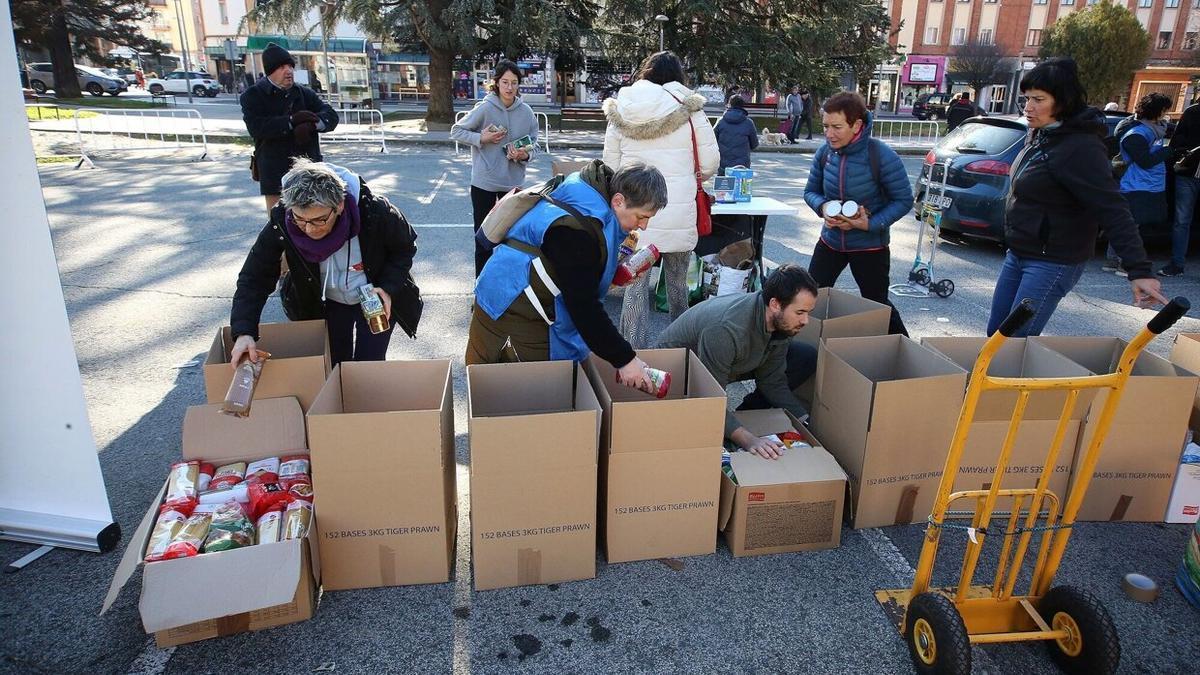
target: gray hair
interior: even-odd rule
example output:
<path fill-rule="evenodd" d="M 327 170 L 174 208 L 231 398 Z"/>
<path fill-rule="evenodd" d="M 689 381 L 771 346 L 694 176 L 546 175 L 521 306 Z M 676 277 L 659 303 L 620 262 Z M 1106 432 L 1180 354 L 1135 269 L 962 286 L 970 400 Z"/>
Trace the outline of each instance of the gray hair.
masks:
<path fill-rule="evenodd" d="M 346 187 L 344 180 L 325 163 L 314 162 L 304 157 L 296 157 L 291 168 L 283 177 L 280 201 L 288 208 L 305 208 L 316 205 L 335 208 L 343 203 Z"/>
<path fill-rule="evenodd" d="M 648 208 L 658 211 L 667 206 L 667 187 L 665 179 L 659 170 L 642 163 L 634 163 L 625 166 L 616 172 L 610 184 L 610 192 L 614 195 L 618 193 L 624 195 L 628 208 Z"/>

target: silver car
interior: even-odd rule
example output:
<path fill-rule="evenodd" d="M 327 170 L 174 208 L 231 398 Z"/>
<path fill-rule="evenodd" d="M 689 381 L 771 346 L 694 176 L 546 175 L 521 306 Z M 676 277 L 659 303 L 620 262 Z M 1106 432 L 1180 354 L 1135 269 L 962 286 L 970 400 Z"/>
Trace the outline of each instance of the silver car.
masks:
<path fill-rule="evenodd" d="M 128 82 L 121 78 L 109 76 L 98 69 L 79 64 L 75 64 L 80 89 L 94 96 L 101 96 L 107 93 L 113 96 L 117 96 L 128 89 Z M 49 89 L 56 89 L 52 65 L 51 63 L 31 63 L 27 69 L 30 88 L 40 94 L 44 93 Z"/>

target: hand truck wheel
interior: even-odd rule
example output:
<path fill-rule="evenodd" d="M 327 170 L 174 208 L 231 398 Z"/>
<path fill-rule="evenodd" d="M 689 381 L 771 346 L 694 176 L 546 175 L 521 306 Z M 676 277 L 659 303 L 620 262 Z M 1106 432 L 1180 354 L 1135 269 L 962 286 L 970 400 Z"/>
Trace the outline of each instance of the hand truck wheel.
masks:
<path fill-rule="evenodd" d="M 1087 591 L 1069 586 L 1060 586 L 1052 589 L 1043 597 L 1038 605 L 1039 612 L 1052 629 L 1069 631 L 1068 637 L 1046 642 L 1051 656 L 1065 673 L 1108 675 L 1117 672 L 1121 654 L 1119 639 L 1111 617 L 1097 597 Z"/>
<path fill-rule="evenodd" d="M 931 280 L 928 268 L 919 268 L 910 276 L 914 276 L 912 280 L 923 286 L 928 286 Z"/>
<path fill-rule="evenodd" d="M 971 648 L 966 627 L 952 600 L 942 594 L 926 592 L 913 598 L 907 609 L 905 620 L 905 635 L 914 667 L 917 672 L 928 675 L 965 675 L 971 672 Z"/>
<path fill-rule="evenodd" d="M 948 279 L 943 279 L 935 283 L 930 288 L 939 298 L 946 298 L 954 294 L 955 286 L 952 280 Z"/>

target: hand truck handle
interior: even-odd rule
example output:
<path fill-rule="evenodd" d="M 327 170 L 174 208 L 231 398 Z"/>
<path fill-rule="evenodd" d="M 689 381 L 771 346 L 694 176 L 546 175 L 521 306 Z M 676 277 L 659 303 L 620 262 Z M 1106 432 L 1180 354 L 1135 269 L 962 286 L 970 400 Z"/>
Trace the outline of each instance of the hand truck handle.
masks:
<path fill-rule="evenodd" d="M 1032 300 L 1026 298 L 1017 306 L 1003 322 L 998 329 L 998 332 L 1002 334 L 1005 338 L 1009 338 L 1031 320 L 1035 314 L 1035 308 Z"/>
<path fill-rule="evenodd" d="M 1191 309 L 1189 299 L 1177 295 L 1148 322 L 1147 327 L 1150 332 L 1156 335 L 1160 334 L 1170 328 Z"/>

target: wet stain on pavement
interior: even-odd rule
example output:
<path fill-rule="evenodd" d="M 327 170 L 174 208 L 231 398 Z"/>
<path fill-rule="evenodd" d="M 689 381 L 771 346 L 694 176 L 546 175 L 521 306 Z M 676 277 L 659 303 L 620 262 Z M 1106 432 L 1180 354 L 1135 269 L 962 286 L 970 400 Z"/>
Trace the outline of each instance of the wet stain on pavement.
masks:
<path fill-rule="evenodd" d="M 526 599 L 524 599 L 518 602 L 521 607 L 527 607 L 531 605 L 533 601 Z"/>
<path fill-rule="evenodd" d="M 465 606 L 455 607 L 453 611 L 453 616 L 459 619 L 466 619 L 470 617 L 470 608 Z"/>
<path fill-rule="evenodd" d="M 641 605 L 644 607 L 649 607 L 652 605 L 651 601 L 644 599 L 642 600 L 641 601 Z"/>
<path fill-rule="evenodd" d="M 565 639 L 560 641 L 561 645 L 567 648 L 571 647 L 574 641 L 571 639 Z"/>
<path fill-rule="evenodd" d="M 524 634 L 512 636 L 515 646 L 520 650 L 521 654 L 518 659 L 523 661 L 526 657 L 534 655 L 540 652 L 542 647 L 541 641 L 532 635 Z"/>
<path fill-rule="evenodd" d="M 563 618 L 561 622 L 561 626 L 571 626 L 576 623 L 580 619 L 580 615 L 574 612 L 568 612 Z"/>
<path fill-rule="evenodd" d="M 497 654 L 497 659 L 499 660 L 503 660 L 507 659 L 508 655 L 507 652 L 501 652 Z"/>
<path fill-rule="evenodd" d="M 538 621 L 543 623 L 557 620 L 557 616 L 550 614 L 543 613 L 538 617 Z"/>
<path fill-rule="evenodd" d="M 590 633 L 591 639 L 595 642 L 607 642 L 611 637 L 611 631 L 601 624 L 599 617 L 590 617 L 585 623 L 591 628 Z"/>

